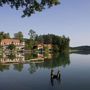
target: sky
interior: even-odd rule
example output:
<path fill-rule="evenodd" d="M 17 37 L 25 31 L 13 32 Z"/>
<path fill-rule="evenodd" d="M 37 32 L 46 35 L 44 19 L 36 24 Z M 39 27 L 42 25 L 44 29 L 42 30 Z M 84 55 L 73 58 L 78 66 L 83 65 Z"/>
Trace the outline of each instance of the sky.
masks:
<path fill-rule="evenodd" d="M 22 12 L 23 11 L 19 10 L 12 9 L 8 6 L 6 5 L 2 7 L 0 7 L 0 31 L 9 32 L 12 37 L 13 35 L 13 34 L 19 31 L 21 31 L 23 32 L 25 37 L 28 37 L 28 31 L 31 29 L 35 30 L 37 34 L 52 34 L 61 35 L 59 36 L 65 35 L 67 38 L 69 35 L 70 41 L 70 46 L 73 46 L 90 45 L 90 39 L 89 41 L 90 35 L 90 0 L 61 0 L 61 4 L 57 6 L 55 6 L 49 9 L 46 9 L 42 12 L 34 14 L 30 17 L 21 18 Z"/>

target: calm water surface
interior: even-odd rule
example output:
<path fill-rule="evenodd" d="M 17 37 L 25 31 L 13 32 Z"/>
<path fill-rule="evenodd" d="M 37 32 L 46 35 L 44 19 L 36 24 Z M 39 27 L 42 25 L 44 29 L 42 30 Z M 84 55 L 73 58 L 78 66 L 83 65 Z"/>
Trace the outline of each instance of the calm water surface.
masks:
<path fill-rule="evenodd" d="M 58 55 L 51 60 L 48 59 L 41 63 L 36 63 L 18 64 L 10 64 L 4 65 L 0 64 L 0 90 L 90 90 L 90 55 L 89 55 L 72 54 L 68 55 Z M 53 68 L 55 75 L 59 69 L 61 75 L 60 80 L 55 79 L 51 80 L 50 77 L 51 68 L 52 70 Z"/>

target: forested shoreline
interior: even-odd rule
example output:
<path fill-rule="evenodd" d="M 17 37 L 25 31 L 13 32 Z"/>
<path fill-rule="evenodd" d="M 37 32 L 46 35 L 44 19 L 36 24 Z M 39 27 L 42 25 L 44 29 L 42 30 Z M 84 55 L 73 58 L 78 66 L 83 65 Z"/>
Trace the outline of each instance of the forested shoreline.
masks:
<path fill-rule="evenodd" d="M 29 30 L 28 36 L 30 37 L 28 38 L 24 38 L 24 34 L 20 31 L 16 33 L 15 32 L 12 38 L 9 33 L 1 32 L 0 33 L 0 43 L 1 41 L 1 40 L 6 39 L 17 39 L 21 41 L 19 42 L 25 42 L 25 50 L 33 50 L 35 45 L 36 46 L 39 44 L 44 44 L 48 45 L 48 44 L 52 45 L 52 49 L 53 51 L 64 52 L 65 50 L 65 52 L 69 50 L 69 44 L 70 40 L 69 37 L 65 37 L 64 35 L 62 36 L 51 34 L 38 35 L 35 31 L 31 29 L 32 30 Z"/>

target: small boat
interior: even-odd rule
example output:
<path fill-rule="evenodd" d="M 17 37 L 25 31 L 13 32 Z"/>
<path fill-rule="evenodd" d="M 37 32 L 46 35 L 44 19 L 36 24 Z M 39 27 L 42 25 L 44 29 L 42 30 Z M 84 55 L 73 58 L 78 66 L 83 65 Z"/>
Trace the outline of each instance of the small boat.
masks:
<path fill-rule="evenodd" d="M 58 69 L 57 75 L 56 73 L 55 75 L 53 70 L 51 70 L 51 79 L 60 79 L 60 71 Z"/>

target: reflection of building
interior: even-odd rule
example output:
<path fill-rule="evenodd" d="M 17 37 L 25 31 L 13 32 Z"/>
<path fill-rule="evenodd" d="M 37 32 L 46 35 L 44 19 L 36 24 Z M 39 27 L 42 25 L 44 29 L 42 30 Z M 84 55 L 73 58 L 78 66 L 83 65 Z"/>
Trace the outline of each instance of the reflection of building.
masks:
<path fill-rule="evenodd" d="M 20 50 L 20 49 L 24 48 L 25 44 L 25 42 L 20 42 L 20 40 L 16 39 L 4 39 L 0 41 L 2 42 L 0 43 L 2 47 L 3 45 L 3 49 L 6 49 L 8 45 L 12 44 L 16 46 L 16 48 Z"/>
<path fill-rule="evenodd" d="M 24 55 L 21 54 L 19 53 L 17 53 L 15 55 L 12 55 L 10 54 L 10 55 L 7 55 L 3 53 L 3 57 L 2 58 L 0 58 L 0 61 L 1 63 L 22 63 L 25 62 L 25 58 Z M 10 55 L 11 55 L 11 56 Z"/>
<path fill-rule="evenodd" d="M 48 59 L 52 59 L 52 54 L 49 53 L 48 55 Z"/>
<path fill-rule="evenodd" d="M 37 56 L 39 56 L 36 58 L 44 58 L 44 55 L 43 54 L 39 54 L 39 52 Z"/>

